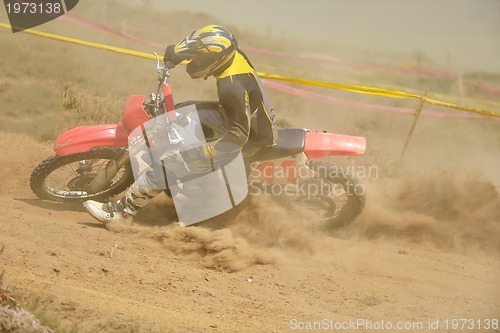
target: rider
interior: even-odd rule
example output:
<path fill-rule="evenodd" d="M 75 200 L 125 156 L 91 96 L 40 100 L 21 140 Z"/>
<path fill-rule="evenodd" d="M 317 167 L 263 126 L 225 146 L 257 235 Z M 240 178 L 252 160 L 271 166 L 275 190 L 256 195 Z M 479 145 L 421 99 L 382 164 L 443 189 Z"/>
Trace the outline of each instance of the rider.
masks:
<path fill-rule="evenodd" d="M 199 115 L 202 123 L 204 118 L 210 119 L 208 123 L 214 123 L 213 118 L 217 119 L 218 124 L 214 126 L 223 135 L 217 140 L 206 144 L 198 151 L 198 158 L 193 158 L 191 153 L 188 161 L 181 161 L 191 169 L 196 169 L 199 174 L 213 171 L 214 162 L 233 155 L 236 147 L 238 151 L 245 146 L 245 150 L 257 150 L 261 147 L 274 145 L 276 136 L 276 120 L 272 107 L 267 98 L 265 91 L 257 74 L 247 57 L 239 48 L 237 41 L 233 34 L 223 26 L 209 25 L 191 33 L 177 44 L 167 46 L 164 57 L 165 65 L 171 68 L 185 60 L 189 61 L 185 70 L 193 79 L 214 76 L 216 80 L 219 103 L 219 112 L 214 116 L 207 113 L 207 118 L 203 113 Z M 156 184 L 154 174 L 147 172 L 140 175 L 118 202 L 99 203 L 91 200 L 84 202 L 84 206 L 92 216 L 104 223 L 116 221 L 132 224 L 134 215 L 154 197 L 164 191 Z M 176 156 L 166 156 L 167 159 L 174 161 L 180 157 L 178 153 Z"/>

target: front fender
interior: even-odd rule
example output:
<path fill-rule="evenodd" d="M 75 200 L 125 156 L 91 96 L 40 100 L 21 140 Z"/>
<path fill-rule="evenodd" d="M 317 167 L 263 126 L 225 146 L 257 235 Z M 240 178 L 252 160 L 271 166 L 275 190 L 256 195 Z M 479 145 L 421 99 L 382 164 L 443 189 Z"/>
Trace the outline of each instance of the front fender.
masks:
<path fill-rule="evenodd" d="M 80 126 L 67 131 L 59 136 L 54 143 L 53 148 L 57 155 L 64 156 L 84 152 L 96 147 L 115 147 L 122 148 L 128 146 L 128 133 L 123 125 L 111 124 L 107 125 L 85 126 Z"/>

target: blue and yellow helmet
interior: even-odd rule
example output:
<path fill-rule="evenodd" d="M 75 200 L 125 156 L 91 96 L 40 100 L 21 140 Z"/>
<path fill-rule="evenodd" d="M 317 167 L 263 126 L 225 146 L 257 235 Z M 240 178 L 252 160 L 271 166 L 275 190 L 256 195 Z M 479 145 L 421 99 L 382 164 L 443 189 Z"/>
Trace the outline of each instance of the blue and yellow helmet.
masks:
<path fill-rule="evenodd" d="M 192 78 L 204 78 L 221 73 L 226 68 L 230 65 L 235 55 L 238 46 L 237 41 L 233 34 L 227 29 L 221 26 L 215 25 L 209 25 L 193 32 L 175 46 L 175 53 L 189 60 L 186 70 L 190 74 Z"/>

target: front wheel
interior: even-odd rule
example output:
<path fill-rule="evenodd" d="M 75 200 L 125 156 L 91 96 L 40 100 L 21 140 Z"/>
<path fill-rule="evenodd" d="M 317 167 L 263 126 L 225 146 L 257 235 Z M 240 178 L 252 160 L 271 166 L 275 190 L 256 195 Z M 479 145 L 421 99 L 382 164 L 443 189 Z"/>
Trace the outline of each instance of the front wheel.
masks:
<path fill-rule="evenodd" d="M 80 202 L 86 200 L 97 200 L 106 199 L 123 191 L 133 183 L 134 179 L 130 164 L 120 168 L 114 178 L 110 180 L 106 187 L 101 191 L 94 193 L 88 190 L 91 182 L 106 166 L 108 162 L 113 161 L 121 150 L 119 149 L 106 147 L 66 156 L 53 156 L 45 160 L 38 165 L 33 172 L 30 179 L 30 186 L 34 194 L 41 199 L 64 202 Z"/>
<path fill-rule="evenodd" d="M 353 177 L 340 171 L 336 168 L 322 164 L 311 168 L 316 172 L 317 177 L 305 180 L 302 185 L 306 190 L 297 198 L 297 203 L 309 209 L 319 213 L 321 220 L 325 222 L 328 229 L 337 229 L 346 225 L 353 221 L 363 210 L 365 202 L 365 188 Z"/>

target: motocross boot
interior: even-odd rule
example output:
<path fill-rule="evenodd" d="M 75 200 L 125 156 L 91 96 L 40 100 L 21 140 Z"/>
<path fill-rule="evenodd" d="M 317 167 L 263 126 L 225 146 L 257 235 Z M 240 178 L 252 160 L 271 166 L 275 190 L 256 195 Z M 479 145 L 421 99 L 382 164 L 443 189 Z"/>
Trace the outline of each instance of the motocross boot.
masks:
<path fill-rule="evenodd" d="M 133 218 L 141 208 L 145 206 L 156 196 L 162 192 L 162 190 L 152 189 L 147 189 L 140 188 L 135 182 L 127 191 L 123 197 L 119 201 L 115 203 L 110 202 L 106 203 L 102 203 L 90 200 L 84 202 L 83 205 L 92 216 L 105 224 L 114 221 L 116 221 L 130 225 L 133 224 Z"/>
<path fill-rule="evenodd" d="M 83 205 L 88 212 L 96 219 L 105 224 L 110 222 L 117 221 L 129 225 L 133 224 L 133 215 L 128 213 L 120 207 L 119 202 L 115 203 L 110 202 L 106 203 L 103 203 L 91 200 L 83 202 Z"/>

